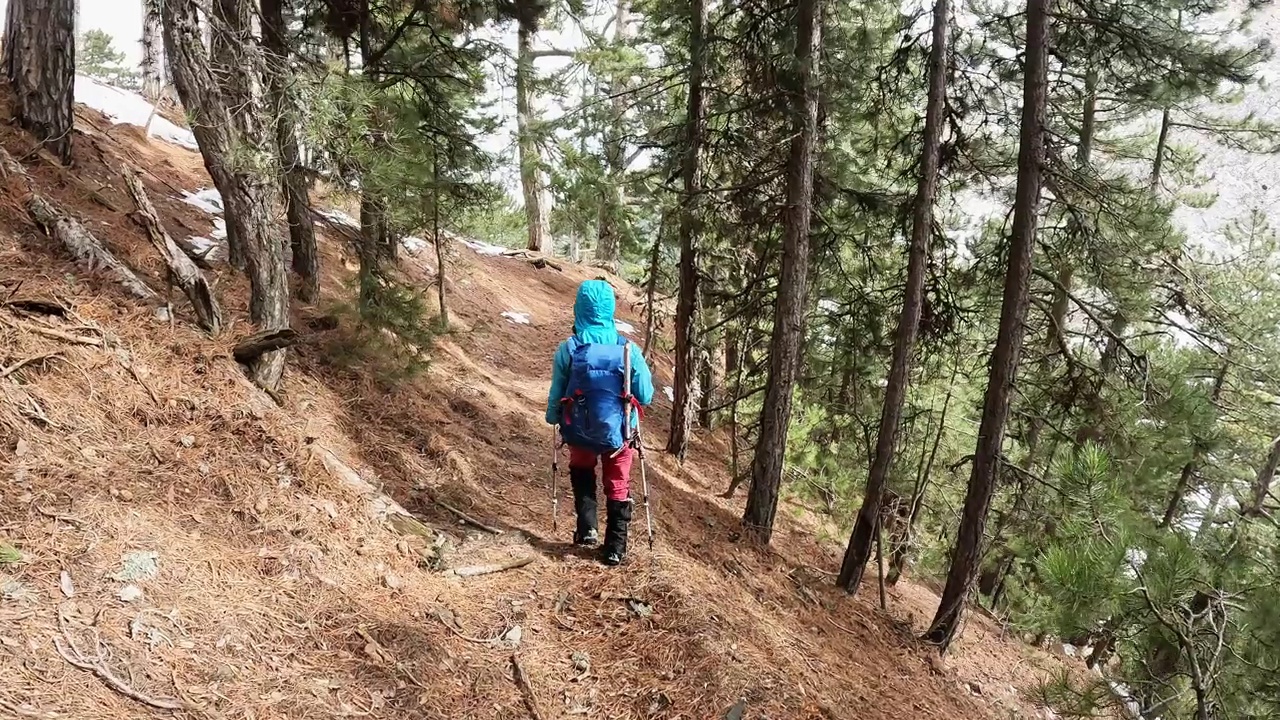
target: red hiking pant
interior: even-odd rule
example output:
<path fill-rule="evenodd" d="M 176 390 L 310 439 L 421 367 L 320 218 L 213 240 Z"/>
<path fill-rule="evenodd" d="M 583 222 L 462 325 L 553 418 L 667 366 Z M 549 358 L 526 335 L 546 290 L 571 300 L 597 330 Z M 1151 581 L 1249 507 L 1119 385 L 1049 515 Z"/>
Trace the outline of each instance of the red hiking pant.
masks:
<path fill-rule="evenodd" d="M 629 480 L 634 451 L 631 447 L 626 447 L 617 456 L 611 457 L 609 453 L 599 455 L 591 450 L 569 446 L 569 464 L 570 468 L 595 470 L 598 458 L 602 465 L 603 483 L 607 500 L 623 501 L 629 498 Z"/>

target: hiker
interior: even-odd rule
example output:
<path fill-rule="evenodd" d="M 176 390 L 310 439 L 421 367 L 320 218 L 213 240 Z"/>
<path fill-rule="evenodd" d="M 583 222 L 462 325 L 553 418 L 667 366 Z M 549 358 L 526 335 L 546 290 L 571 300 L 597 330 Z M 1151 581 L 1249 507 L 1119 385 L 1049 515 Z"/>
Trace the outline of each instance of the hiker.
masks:
<path fill-rule="evenodd" d="M 586 548 L 598 544 L 595 466 L 601 464 L 606 500 L 606 526 L 600 561 L 614 567 L 624 561 L 631 515 L 630 472 L 635 450 L 631 446 L 631 430 L 637 426 L 641 407 L 649 405 L 653 397 L 652 378 L 641 349 L 619 334 L 615 322 L 615 297 L 612 286 L 601 280 L 588 280 L 579 287 L 575 302 L 573 335 L 560 344 L 555 356 L 545 421 L 560 428 L 561 435 L 569 449 L 569 471 L 577 519 L 573 543 Z M 630 428 L 624 433 L 625 406 L 632 406 Z M 625 367 L 630 366 L 630 397 L 626 397 Z"/>

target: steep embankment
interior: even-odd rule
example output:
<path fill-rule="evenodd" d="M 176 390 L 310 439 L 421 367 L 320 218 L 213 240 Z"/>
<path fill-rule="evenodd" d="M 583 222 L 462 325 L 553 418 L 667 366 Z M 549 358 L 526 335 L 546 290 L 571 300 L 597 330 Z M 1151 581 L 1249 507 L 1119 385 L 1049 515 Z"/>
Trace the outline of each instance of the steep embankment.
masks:
<path fill-rule="evenodd" d="M 325 311 L 341 299 L 354 262 L 333 226 L 323 244 L 326 301 L 294 318 L 308 339 L 293 355 L 281 407 L 252 389 L 228 354 L 233 337 L 248 331 L 242 320 L 216 340 L 195 332 L 183 301 L 171 323 L 103 279 L 88 277 L 31 225 L 12 186 L 0 198 L 0 461 L 8 472 L 0 491 L 0 537 L 21 549 L 21 562 L 0 567 L 0 716 L 118 719 L 179 707 L 190 716 L 229 718 L 375 717 L 380 718 L 719 718 L 745 698 L 744 718 L 997 718 L 1041 716 L 1023 696 L 1062 661 L 1004 638 L 984 617 L 971 620 L 948 668 L 933 667 L 912 638 L 933 611 L 936 595 L 910 582 L 891 592 L 891 614 L 881 614 L 869 597 L 850 598 L 830 587 L 838 549 L 814 542 L 816 521 L 795 507 L 783 513 L 773 549 L 755 548 L 739 539 L 740 502 L 717 497 L 727 481 L 720 437 L 697 441 L 685 466 L 650 452 L 657 544 L 650 553 L 638 513 L 629 565 L 609 571 L 566 545 L 570 502 L 561 502 L 561 532 L 551 531 L 548 430 L 541 418 L 551 352 L 570 326 L 572 292 L 594 269 L 546 268 L 454 243 L 445 270 L 456 330 L 439 341 L 428 373 L 394 383 Z M 134 222 L 118 169 L 137 167 L 171 232 L 178 237 L 210 235 L 213 217 L 181 196 L 208 184 L 197 155 L 81 109 L 75 170 L 57 169 L 11 128 L 0 128 L 0 144 L 25 162 L 39 189 L 81 219 L 156 288 L 163 288 L 158 259 Z M 401 535 L 369 515 L 369 498 L 347 482 L 335 456 L 442 532 L 433 538 Z M 217 291 L 230 318 L 246 317 L 245 282 L 224 266 L 216 267 Z M 434 254 L 407 249 L 402 271 L 426 285 L 435 277 Z M 463 579 L 446 571 L 510 559 L 533 559 L 519 569 Z M 661 401 L 648 418 L 649 446 L 660 448 L 668 410 Z M 632 292 L 618 281 L 622 319 L 641 327 L 628 305 Z M 653 359 L 660 384 L 670 383 L 669 360 Z M 457 510 L 500 533 L 459 525 Z"/>

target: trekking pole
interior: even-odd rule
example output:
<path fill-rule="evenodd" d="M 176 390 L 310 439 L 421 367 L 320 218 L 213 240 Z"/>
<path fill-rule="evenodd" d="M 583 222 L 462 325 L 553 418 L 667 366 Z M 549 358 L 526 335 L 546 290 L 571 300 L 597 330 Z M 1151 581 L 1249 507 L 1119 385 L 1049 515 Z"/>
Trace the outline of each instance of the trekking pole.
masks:
<path fill-rule="evenodd" d="M 553 532 L 558 532 L 558 502 L 559 498 L 558 489 L 558 449 L 557 445 L 559 425 L 554 425 L 552 428 L 552 455 L 551 470 L 552 478 Z"/>
<path fill-rule="evenodd" d="M 643 443 L 640 432 L 640 418 L 637 418 L 635 432 L 631 432 L 631 412 L 632 408 L 631 385 L 631 367 L 630 342 L 624 346 L 624 438 L 628 438 L 624 444 L 624 448 L 629 445 L 636 449 L 639 457 L 642 482 L 643 499 L 649 547 L 652 552 L 654 542 L 649 493 Z"/>
<path fill-rule="evenodd" d="M 652 553 L 654 542 L 654 533 L 650 508 L 650 494 L 648 485 L 644 450 L 642 438 L 637 423 L 637 429 L 635 435 L 635 444 L 639 457 L 642 482 L 643 502 L 644 506 L 649 548 Z"/>

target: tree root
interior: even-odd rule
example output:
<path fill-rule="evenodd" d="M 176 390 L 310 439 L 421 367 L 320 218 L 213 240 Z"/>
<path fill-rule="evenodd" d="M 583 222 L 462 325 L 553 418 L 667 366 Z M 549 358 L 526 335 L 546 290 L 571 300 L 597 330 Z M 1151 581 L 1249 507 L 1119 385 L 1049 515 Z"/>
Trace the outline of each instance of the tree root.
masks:
<path fill-rule="evenodd" d="M 517 655 L 513 653 L 510 659 L 513 670 L 514 679 L 521 692 L 526 707 L 533 720 L 543 720 L 543 715 L 528 673 L 521 664 Z"/>
<path fill-rule="evenodd" d="M 189 704 L 179 699 L 167 697 L 154 698 L 138 691 L 121 679 L 105 665 L 106 656 L 98 640 L 98 652 L 94 657 L 88 658 L 79 650 L 66 626 L 65 614 L 59 611 L 59 625 L 62 633 L 61 637 L 55 636 L 53 642 L 58 653 L 65 661 L 75 667 L 92 673 L 111 689 L 124 696 L 151 707 L 163 710 L 177 711 L 187 709 Z M 61 640 L 67 641 L 65 646 Z"/>

